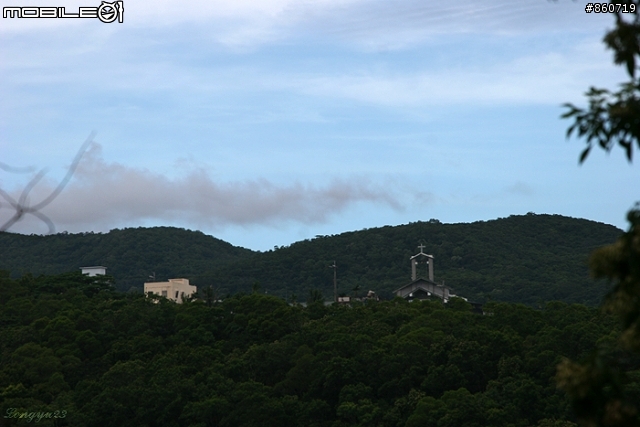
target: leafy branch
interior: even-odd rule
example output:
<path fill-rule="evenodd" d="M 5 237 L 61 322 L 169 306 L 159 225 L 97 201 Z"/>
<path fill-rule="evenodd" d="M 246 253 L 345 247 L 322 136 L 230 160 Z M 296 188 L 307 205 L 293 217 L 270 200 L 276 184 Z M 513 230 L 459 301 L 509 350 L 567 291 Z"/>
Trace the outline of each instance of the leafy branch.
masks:
<path fill-rule="evenodd" d="M 564 119 L 573 119 L 574 123 L 567 130 L 567 139 L 574 133 L 580 138 L 585 138 L 587 146 L 580 155 L 579 162 L 583 164 L 595 143 L 608 152 L 617 144 L 624 149 L 628 161 L 631 162 L 634 144 L 640 150 L 640 79 L 636 79 L 637 58 L 640 54 L 640 16 L 638 12 L 640 2 L 636 0 L 630 1 L 622 1 L 616 0 L 616 3 L 631 4 L 636 4 L 633 14 L 616 12 L 616 27 L 605 35 L 603 41 L 608 49 L 614 50 L 614 64 L 619 65 L 624 65 L 630 78 L 628 82 L 621 84 L 621 89 L 615 93 L 605 89 L 591 87 L 589 91 L 585 93 L 589 105 L 587 109 L 581 109 L 570 103 L 566 103 L 562 105 L 569 110 L 560 116 Z M 631 22 L 626 21 L 630 15 L 634 15 Z"/>
<path fill-rule="evenodd" d="M 579 162 L 583 163 L 595 143 L 608 152 L 616 145 L 620 145 L 625 151 L 628 161 L 632 161 L 632 156 L 634 141 L 636 146 L 640 150 L 640 80 L 635 80 L 621 85 L 621 90 L 613 93 L 606 89 L 600 89 L 593 87 L 585 94 L 589 99 L 589 107 L 586 111 L 568 103 L 563 105 L 570 110 L 560 117 L 565 118 L 574 118 L 574 123 L 567 129 L 567 139 L 575 132 L 579 138 L 586 137 L 587 146 L 581 153 Z"/>

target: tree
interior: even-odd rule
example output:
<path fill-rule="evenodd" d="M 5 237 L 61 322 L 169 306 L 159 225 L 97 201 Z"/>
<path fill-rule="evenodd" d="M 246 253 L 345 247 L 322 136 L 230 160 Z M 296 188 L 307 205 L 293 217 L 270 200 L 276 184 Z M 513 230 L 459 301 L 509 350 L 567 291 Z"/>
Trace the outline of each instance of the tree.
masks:
<path fill-rule="evenodd" d="M 311 289 L 310 288 L 309 293 L 307 300 L 307 304 L 312 304 L 318 302 L 324 303 L 324 297 L 321 291 L 317 289 Z"/>
<path fill-rule="evenodd" d="M 613 283 L 613 288 L 606 298 L 603 308 L 617 315 L 621 320 L 622 332 L 615 348 L 599 348 L 585 363 L 578 363 L 565 359 L 558 367 L 557 376 L 558 386 L 567 392 L 571 398 L 574 410 L 580 421 L 586 426 L 640 426 L 640 386 L 631 379 L 639 377 L 640 369 L 640 204 L 636 204 L 626 216 L 630 224 L 629 229 L 616 243 L 599 249 L 593 253 L 590 259 L 590 271 L 595 278 L 606 278 Z M 615 28 L 607 32 L 603 40 L 606 46 L 614 51 L 614 64 L 625 66 L 630 79 L 617 92 L 591 87 L 586 94 L 590 104 L 586 111 L 571 104 L 564 104 L 569 110 L 561 117 L 573 119 L 574 123 L 567 129 L 567 138 L 575 132 L 577 136 L 586 138 L 587 146 L 580 155 L 580 163 L 584 162 L 595 142 L 608 153 L 616 144 L 625 149 L 627 160 L 631 163 L 634 145 L 640 150 L 640 80 L 636 75 L 638 60 L 640 56 L 640 1 L 629 0 L 616 4 Z M 633 13 L 622 13 L 625 9 Z"/>
<path fill-rule="evenodd" d="M 584 162 L 595 142 L 608 153 L 615 145 L 620 145 L 625 150 L 628 161 L 632 161 L 633 145 L 640 149 L 640 79 L 636 77 L 637 63 L 636 56 L 640 57 L 640 2 L 636 0 L 612 0 L 611 4 L 617 5 L 615 14 L 616 24 L 615 28 L 607 33 L 603 40 L 606 46 L 614 51 L 614 63 L 618 65 L 624 65 L 630 78 L 628 82 L 622 83 L 620 91 L 612 92 L 607 89 L 591 87 L 586 94 L 589 101 L 589 108 L 585 110 L 568 103 L 564 105 L 569 110 L 561 117 L 574 119 L 574 123 L 567 129 L 567 138 L 575 132 L 578 137 L 585 137 L 587 145 L 580 157 L 580 163 Z M 633 13 L 623 13 L 625 9 Z"/>

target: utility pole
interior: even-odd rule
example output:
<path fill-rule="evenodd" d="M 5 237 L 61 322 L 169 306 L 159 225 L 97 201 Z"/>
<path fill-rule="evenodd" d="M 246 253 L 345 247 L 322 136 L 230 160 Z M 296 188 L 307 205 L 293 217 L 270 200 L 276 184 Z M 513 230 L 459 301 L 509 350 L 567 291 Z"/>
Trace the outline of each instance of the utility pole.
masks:
<path fill-rule="evenodd" d="M 338 303 L 337 288 L 337 266 L 335 260 L 333 261 L 333 265 L 330 265 L 329 268 L 333 268 L 334 272 L 333 285 L 334 283 L 334 302 Z"/>

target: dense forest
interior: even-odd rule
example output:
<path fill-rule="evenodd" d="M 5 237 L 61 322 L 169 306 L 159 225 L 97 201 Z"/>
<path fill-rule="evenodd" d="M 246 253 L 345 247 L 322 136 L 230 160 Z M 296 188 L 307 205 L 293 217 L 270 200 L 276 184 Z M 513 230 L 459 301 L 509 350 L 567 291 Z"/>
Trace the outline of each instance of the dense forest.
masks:
<path fill-rule="evenodd" d="M 321 427 L 362 426 L 575 427 L 568 400 L 554 383 L 555 367 L 565 356 L 577 360 L 588 357 L 595 345 L 612 346 L 620 330 L 616 321 L 599 310 L 582 305 L 551 302 L 538 309 L 519 304 L 491 302 L 484 306 L 485 314 L 474 314 L 465 300 L 407 302 L 402 299 L 328 306 L 319 301 L 304 307 L 270 295 L 239 293 L 221 301 L 191 300 L 183 304 L 115 291 L 108 276 L 89 278 L 78 272 L 38 277 L 27 275 L 13 280 L 6 272 L 0 275 L 0 423 L 7 425 L 106 426 L 214 426 L 227 427 L 280 426 Z M 630 399 L 640 400 L 640 371 L 629 375 L 632 384 Z"/>
<path fill-rule="evenodd" d="M 266 293 L 288 299 L 305 300 L 311 291 L 318 291 L 328 299 L 333 295 L 333 272 L 328 266 L 336 260 L 339 293 L 351 295 L 355 289 L 373 290 L 385 299 L 392 299 L 394 290 L 410 281 L 409 257 L 416 253 L 418 244 L 424 244 L 426 252 L 435 256 L 435 279 L 439 284 L 443 281 L 458 294 L 476 302 L 500 301 L 522 303 L 541 308 L 546 301 L 554 300 L 596 306 L 607 291 L 606 283 L 590 280 L 585 266 L 589 253 L 595 248 L 614 242 L 622 231 L 607 224 L 555 215 L 528 214 L 489 221 L 455 224 L 443 224 L 436 220 L 375 228 L 329 236 L 321 236 L 264 252 L 253 252 L 197 232 L 167 227 L 114 230 L 108 233 L 59 234 L 43 236 L 0 233 L 0 269 L 9 270 L 15 279 L 25 273 L 54 274 L 78 270 L 81 266 L 104 265 L 116 280 L 117 290 L 142 292 L 143 283 L 154 273 L 158 280 L 185 276 L 200 288 L 212 286 L 218 295 L 250 292 L 257 284 Z"/>

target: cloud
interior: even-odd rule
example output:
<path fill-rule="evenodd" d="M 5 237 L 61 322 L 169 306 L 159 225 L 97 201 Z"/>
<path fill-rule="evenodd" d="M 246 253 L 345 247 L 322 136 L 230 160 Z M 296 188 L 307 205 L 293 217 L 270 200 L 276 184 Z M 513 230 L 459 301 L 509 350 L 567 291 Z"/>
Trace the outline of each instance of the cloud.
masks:
<path fill-rule="evenodd" d="M 516 195 L 527 196 L 531 196 L 535 194 L 535 190 L 529 185 L 518 180 L 516 183 L 510 186 L 505 189 L 507 193 Z"/>
<path fill-rule="evenodd" d="M 148 28 L 155 29 L 186 25 L 190 28 L 200 25 L 207 28 L 211 39 L 230 47 L 245 47 L 258 46 L 306 35 L 338 38 L 367 48 L 399 49 L 422 42 L 429 37 L 463 33 L 524 33 L 534 31 L 582 31 L 586 28 L 603 28 L 603 24 L 612 22 L 606 14 L 585 14 L 583 5 L 575 1 L 483 0 L 460 0 L 456 2 L 442 2 L 418 0 L 406 0 L 390 2 L 385 0 L 194 0 L 187 2 L 172 0 L 138 0 L 125 2 L 125 20 L 123 24 L 104 24 L 87 19 L 3 19 L 0 32 L 21 32 L 37 30 L 90 28 L 94 30 L 122 31 L 128 28 Z M 71 12 L 82 6 L 99 5 L 100 0 L 50 0 L 44 4 L 55 6 L 64 6 Z M 0 0 L 0 6 L 34 6 L 27 0 Z"/>
<path fill-rule="evenodd" d="M 260 102 L 277 100 L 272 94 L 300 96 L 310 99 L 343 99 L 367 104 L 391 107 L 411 107 L 465 104 L 558 104 L 567 100 L 581 99 L 585 89 L 595 81 L 616 82 L 624 77 L 624 71 L 611 65 L 600 41 L 593 39 L 547 51 L 516 49 L 508 53 L 492 52 L 501 44 L 496 41 L 474 42 L 485 54 L 477 56 L 451 52 L 442 47 L 416 51 L 417 58 L 379 59 L 370 54 L 359 60 L 341 59 L 347 52 L 333 56 L 322 53 L 312 66 L 297 57 L 294 48 L 288 61 L 267 61 L 249 56 L 246 62 L 234 56 L 211 54 L 204 46 L 186 46 L 179 51 L 169 49 L 161 53 L 138 45 L 130 47 L 130 53 L 107 49 L 102 55 L 97 52 L 60 57 L 50 57 L 61 40 L 42 50 L 42 55 L 29 55 L 27 61 L 19 47 L 5 48 L 9 60 L 0 67 L 5 83 L 0 89 L 13 105 L 28 109 L 42 110 L 47 104 L 40 98 L 47 93 L 64 93 L 65 97 L 59 102 L 70 99 L 82 100 L 89 94 L 97 99 L 117 100 L 116 109 L 137 108 L 146 103 L 161 103 L 165 109 L 177 106 L 180 99 L 189 108 L 196 104 L 229 106 L 230 100 L 254 97 Z M 287 48 L 278 55 L 290 54 Z M 203 66 L 200 57 L 208 58 Z M 431 56 L 438 57 L 433 61 L 426 61 Z M 170 42 L 165 35 L 159 39 Z M 464 66 L 459 62 L 464 56 Z"/>
<path fill-rule="evenodd" d="M 453 66 L 430 67 L 417 70 L 378 70 L 363 67 L 359 70 L 347 70 L 339 74 L 335 72 L 313 75 L 271 76 L 269 81 L 273 87 L 287 88 L 311 96 L 341 98 L 376 105 L 396 107 L 410 107 L 439 105 L 474 104 L 480 105 L 493 104 L 558 104 L 563 100 L 580 98 L 586 87 L 595 80 L 605 81 L 614 80 L 613 76 L 623 76 L 622 72 L 601 59 L 607 58 L 600 43 L 588 41 L 575 46 L 567 52 L 531 53 L 513 58 L 495 57 L 493 63 L 484 62 L 468 63 L 463 69 L 454 62 Z"/>
<path fill-rule="evenodd" d="M 220 100 L 249 93 L 267 97 L 278 91 L 304 96 L 343 99 L 383 106 L 425 106 L 445 104 L 553 103 L 582 98 L 582 92 L 594 81 L 612 81 L 616 71 L 600 41 L 605 25 L 603 16 L 587 15 L 577 2 L 469 1 L 443 3 L 412 1 L 348 0 L 300 1 L 286 0 L 222 2 L 180 2 L 164 0 L 157 2 L 126 2 L 126 23 L 110 25 L 97 22 L 52 33 L 35 31 L 18 37 L 2 34 L 0 71 L 3 81 L 0 92 L 13 106 L 3 115 L 9 117 L 20 108 L 37 109 L 39 117 L 47 104 L 41 98 L 47 94 L 54 99 L 83 101 L 90 96 L 100 99 L 127 99 L 115 107 L 120 110 L 153 101 L 168 107 L 189 96 Z M 255 48 L 279 41 L 275 50 L 251 51 L 256 56 L 231 54 L 219 46 Z M 57 20 L 5 19 L 1 22 L 14 27 Z M 371 52 L 377 50 L 405 50 L 405 55 L 386 57 Z M 54 0 L 73 8 L 86 3 L 82 1 Z M 535 31 L 542 39 L 512 36 Z M 573 44 L 572 32 L 582 30 L 580 40 Z M 55 115 L 60 109 L 52 109 L 48 114 Z M 315 60 L 307 60 L 309 51 Z"/>
<path fill-rule="evenodd" d="M 298 20 L 305 25 L 306 31 L 331 36 L 369 50 L 384 51 L 406 49 L 425 42 L 446 41 L 452 36 L 460 34 L 487 35 L 495 34 L 512 36 L 534 34 L 550 34 L 578 32 L 584 33 L 594 29 L 601 31 L 604 26 L 611 23 L 610 17 L 585 14 L 583 5 L 574 1 L 557 1 L 553 2 L 518 0 L 460 0 L 456 2 L 441 2 L 418 0 L 407 0 L 390 2 L 385 0 L 372 0 L 352 3 L 330 8 L 312 8 L 307 2 L 294 10 L 307 18 Z"/>
<path fill-rule="evenodd" d="M 22 33 L 33 31 L 70 30 L 80 31 L 80 27 L 94 32 L 121 31 L 130 28 L 157 29 L 185 25 L 189 27 L 200 24 L 208 27 L 213 39 L 224 45 L 232 47 L 237 46 L 262 45 L 286 35 L 288 27 L 299 22 L 301 17 L 297 11 L 300 7 L 321 10 L 363 1 L 361 0 L 316 0 L 312 2 L 300 2 L 296 0 L 262 0 L 258 2 L 251 0 L 194 0 L 187 2 L 172 0 L 138 0 L 124 2 L 124 22 L 120 24 L 102 24 L 96 19 L 8 19 L 2 19 L 1 33 L 15 32 Z M 51 0 L 39 6 L 65 7 L 68 13 L 77 13 L 79 7 L 95 7 L 100 5 L 100 0 Z M 30 2 L 23 0 L 0 0 L 0 6 L 5 7 L 34 6 Z"/>
<path fill-rule="evenodd" d="M 81 162 L 72 181 L 55 201 L 42 210 L 53 221 L 58 230 L 77 231 L 103 231 L 121 225 L 139 225 L 145 221 L 181 223 L 199 227 L 217 228 L 228 225 L 272 225 L 290 221 L 306 224 L 322 223 L 353 205 L 362 202 L 386 206 L 396 210 L 402 210 L 404 206 L 390 193 L 363 179 L 336 180 L 325 186 L 313 186 L 294 183 L 287 185 L 277 185 L 264 179 L 240 182 L 222 183 L 214 182 L 203 169 L 195 168 L 181 177 L 173 179 L 159 173 L 115 163 L 108 163 L 102 158 L 100 145 L 94 143 Z M 33 205 L 43 198 L 55 187 L 55 182 L 43 182 L 35 188 L 30 197 Z M 20 222 L 11 231 L 32 232 L 34 228 L 44 228 L 36 225 L 37 220 L 31 217 Z M 13 191 L 14 197 L 18 197 L 18 191 Z M 8 210 L 3 210 L 4 216 L 8 216 Z"/>

